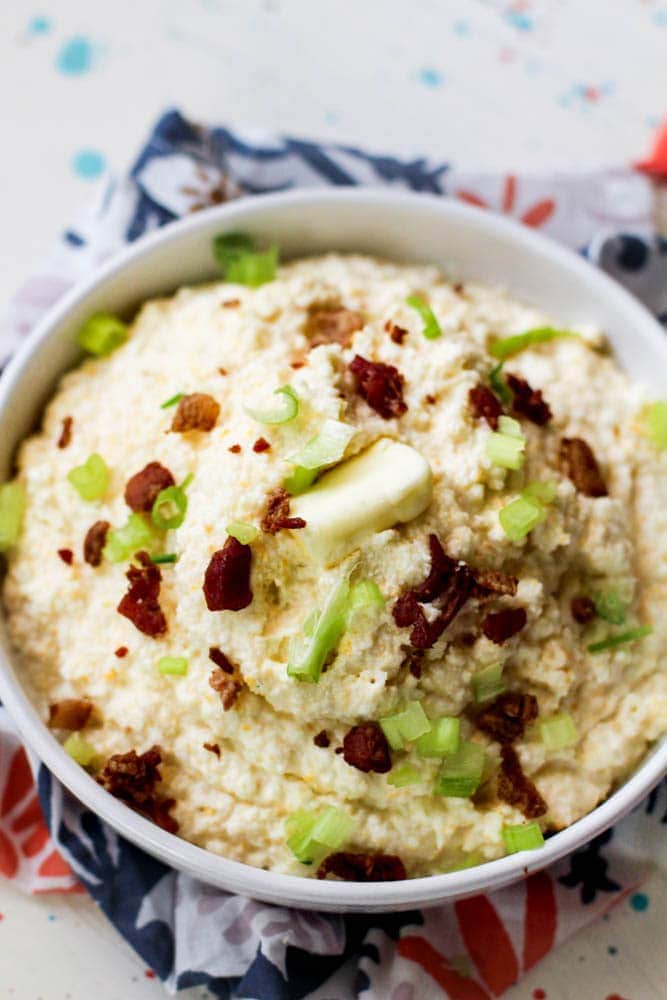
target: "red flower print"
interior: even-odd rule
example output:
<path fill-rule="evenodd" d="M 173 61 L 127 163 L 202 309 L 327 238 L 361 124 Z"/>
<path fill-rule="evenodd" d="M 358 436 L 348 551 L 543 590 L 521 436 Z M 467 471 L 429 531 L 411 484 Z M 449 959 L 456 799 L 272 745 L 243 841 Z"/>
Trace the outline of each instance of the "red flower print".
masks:
<path fill-rule="evenodd" d="M 537 228 L 545 224 L 552 216 L 557 206 L 553 198 L 546 198 L 536 202 L 518 216 L 520 222 L 530 227 Z M 517 191 L 517 182 L 515 176 L 508 174 L 504 181 L 501 199 L 498 210 L 505 214 L 514 214 Z M 495 208 L 483 198 L 473 192 L 464 189 L 460 189 L 454 192 L 456 197 L 465 202 L 484 208 Z"/>

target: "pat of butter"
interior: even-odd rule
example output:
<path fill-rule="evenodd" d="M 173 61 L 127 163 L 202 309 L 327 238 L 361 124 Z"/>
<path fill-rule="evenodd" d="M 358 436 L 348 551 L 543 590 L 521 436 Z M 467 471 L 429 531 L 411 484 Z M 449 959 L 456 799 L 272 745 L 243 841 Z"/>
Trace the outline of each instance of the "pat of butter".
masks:
<path fill-rule="evenodd" d="M 383 437 L 366 450 L 324 474 L 312 488 L 290 502 L 290 515 L 306 520 L 306 527 L 293 533 L 311 554 L 326 565 L 331 565 L 341 560 L 369 535 L 411 520 L 426 510 L 432 496 L 432 475 L 429 463 L 419 452 L 407 445 Z"/>

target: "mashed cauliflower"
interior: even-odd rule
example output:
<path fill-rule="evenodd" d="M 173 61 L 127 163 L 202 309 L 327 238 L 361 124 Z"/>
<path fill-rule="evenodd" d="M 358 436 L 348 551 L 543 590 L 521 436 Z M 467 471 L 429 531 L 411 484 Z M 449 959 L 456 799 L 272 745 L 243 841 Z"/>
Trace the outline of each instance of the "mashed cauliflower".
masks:
<path fill-rule="evenodd" d="M 667 459 L 638 430 L 643 393 L 626 379 L 591 331 L 529 347 L 506 361 L 504 370 L 542 392 L 552 416 L 539 424 L 505 404 L 510 435 L 523 437 L 519 470 L 499 465 L 488 445 L 493 429 L 471 402 L 471 389 L 489 385 L 492 340 L 548 325 L 550 319 L 494 287 L 450 284 L 435 268 L 396 265 L 360 256 L 330 255 L 283 265 L 274 280 L 255 289 L 223 282 L 181 291 L 143 306 L 125 344 L 108 357 L 88 360 L 63 378 L 38 432 L 20 447 L 17 474 L 28 498 L 20 540 L 10 551 L 3 597 L 26 685 L 43 714 L 64 699 L 86 699 L 94 708 L 80 735 L 93 749 L 98 772 L 110 756 L 159 745 L 163 759 L 158 794 L 172 799 L 181 837 L 230 858 L 278 871 L 313 875 L 287 845 L 286 819 L 336 806 L 350 819 L 342 842 L 312 849 L 316 863 L 333 848 L 353 854 L 397 856 L 411 877 L 496 858 L 507 851 L 503 830 L 533 821 L 543 830 L 563 828 L 592 809 L 638 763 L 650 743 L 667 729 L 667 616 Z M 159 564 L 159 602 L 167 631 L 147 635 L 116 609 L 128 589 L 128 559 L 93 566 L 83 558 L 82 541 L 94 521 L 123 526 L 130 512 L 123 493 L 129 479 L 155 461 L 186 487 L 187 510 L 180 526 L 157 535 L 146 550 L 177 555 L 177 562 Z M 446 755 L 423 756 L 415 739 L 385 741 L 390 719 L 415 701 L 430 720 L 458 719 L 460 741 L 485 748 L 483 774 L 470 795 L 436 794 Z M 235 521 L 258 529 L 249 544 L 251 602 L 239 610 L 210 610 L 202 588 L 207 570 Z M 434 624 L 442 613 L 442 593 L 431 600 L 422 588 L 431 568 L 431 535 L 472 588 L 438 638 L 415 649 L 410 625 L 397 624 L 397 601 L 411 591 L 418 596 L 412 619 Z M 313 485 L 288 500 L 288 516 L 305 519 L 305 527 L 262 530 L 269 500 L 301 462 L 289 462 L 324 430 L 343 426 L 340 455 Z M 320 679 L 311 683 L 287 671 L 340 582 L 373 581 L 375 599 L 349 610 L 329 646 Z M 382 415 L 349 367 L 355 356 L 396 369 L 403 413 Z M 562 438 L 585 440 L 595 458 L 608 495 L 587 496 L 565 472 L 559 456 Z M 539 522 L 516 541 L 507 536 L 498 514 L 534 483 L 547 484 Z M 534 707 L 507 742 L 478 718 L 498 702 L 500 685 Z M 163 408 L 171 396 L 199 393 L 218 403 L 213 429 L 170 430 L 179 403 Z M 67 478 L 95 452 L 103 457 L 111 477 L 102 498 L 86 502 Z M 366 723 L 391 769 L 360 767 L 348 734 Z M 261 423 L 256 416 L 289 402 L 274 390 L 287 384 L 298 401 L 298 414 L 284 423 Z M 487 623 L 500 612 L 523 608 L 525 623 L 504 639 Z M 643 624 L 653 624 L 652 634 L 592 653 L 588 647 Z M 442 334 L 427 340 L 422 317 L 405 299 L 416 295 L 430 305 Z M 501 681 L 487 702 L 472 678 L 494 666 Z M 516 585 L 487 592 L 469 581 L 491 570 Z M 542 724 L 563 718 L 570 736 L 554 748 Z M 188 661 L 179 676 L 157 670 L 163 656 Z M 210 685 L 221 652 L 234 682 Z M 69 416 L 72 441 L 56 447 Z M 367 457 L 379 441 L 382 454 L 372 468 Z M 391 782 L 397 772 L 413 783 Z"/>

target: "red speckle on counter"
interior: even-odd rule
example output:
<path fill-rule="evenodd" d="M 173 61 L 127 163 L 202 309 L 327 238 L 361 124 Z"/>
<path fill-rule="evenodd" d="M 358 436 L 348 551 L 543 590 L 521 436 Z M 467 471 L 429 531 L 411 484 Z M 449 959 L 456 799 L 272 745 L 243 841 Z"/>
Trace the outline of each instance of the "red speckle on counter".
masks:
<path fill-rule="evenodd" d="M 115 656 L 119 658 L 123 658 L 127 655 L 129 650 L 126 646 L 119 646 L 115 651 Z"/>
<path fill-rule="evenodd" d="M 538 988 L 533 991 L 533 1000 L 546 1000 L 547 994 L 542 988 Z"/>
<path fill-rule="evenodd" d="M 154 971 L 149 969 L 145 971 L 145 977 L 149 979 L 153 979 L 157 976 L 156 975 Z"/>

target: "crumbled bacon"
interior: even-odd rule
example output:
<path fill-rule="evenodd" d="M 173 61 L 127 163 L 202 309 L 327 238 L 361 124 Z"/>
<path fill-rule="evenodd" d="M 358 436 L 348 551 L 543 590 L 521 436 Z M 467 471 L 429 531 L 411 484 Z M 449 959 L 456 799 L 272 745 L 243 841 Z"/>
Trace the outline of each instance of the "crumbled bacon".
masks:
<path fill-rule="evenodd" d="M 253 451 L 256 453 L 261 453 L 266 451 L 270 449 L 271 445 L 264 437 L 260 437 L 254 442 L 253 447 Z"/>
<path fill-rule="evenodd" d="M 498 429 L 498 420 L 503 411 L 501 403 L 490 388 L 482 384 L 478 384 L 470 389 L 468 395 L 470 406 L 475 417 L 479 419 L 485 419 L 488 425 L 495 431 Z"/>
<path fill-rule="evenodd" d="M 596 615 L 596 610 L 594 601 L 588 596 L 584 595 L 580 595 L 572 599 L 570 608 L 572 616 L 579 624 L 588 624 Z"/>
<path fill-rule="evenodd" d="M 306 522 L 303 518 L 295 517 L 290 517 L 290 496 L 284 488 L 280 487 L 273 490 L 268 494 L 266 511 L 261 522 L 261 529 L 267 533 L 274 534 L 283 529 L 300 529 L 306 527 Z"/>
<path fill-rule="evenodd" d="M 220 406 L 212 396 L 202 393 L 194 393 L 184 396 L 180 401 L 172 421 L 171 430 L 179 433 L 183 433 L 195 430 L 208 432 L 213 429 L 219 416 Z"/>
<path fill-rule="evenodd" d="M 574 484 L 578 491 L 587 496 L 594 497 L 606 496 L 608 491 L 594 454 L 587 442 L 579 438 L 563 438 L 560 443 L 559 454 L 559 463 L 562 471 Z"/>
<path fill-rule="evenodd" d="M 156 794 L 156 785 L 162 780 L 159 766 L 162 762 L 162 749 L 156 745 L 140 755 L 134 750 L 121 754 L 111 755 L 96 780 L 112 795 L 121 800 L 136 811 L 169 832 L 174 833 L 178 832 L 178 822 L 169 814 L 176 804 L 174 799 L 162 797 Z"/>
<path fill-rule="evenodd" d="M 517 753 L 509 743 L 501 745 L 501 766 L 497 780 L 498 795 L 501 800 L 520 810 L 526 818 L 532 820 L 545 814 L 548 808 L 547 804 L 531 780 L 524 773 Z"/>
<path fill-rule="evenodd" d="M 102 559 L 102 552 L 106 543 L 107 534 L 110 527 L 110 522 L 103 520 L 95 521 L 88 530 L 84 539 L 83 548 L 83 554 L 85 562 L 94 567 L 100 566 Z"/>
<path fill-rule="evenodd" d="M 349 369 L 353 374 L 357 393 L 384 419 L 399 417 L 407 411 L 407 405 L 403 398 L 404 377 L 395 367 L 381 362 L 372 362 L 357 354 L 349 365 Z"/>
<path fill-rule="evenodd" d="M 150 512 L 158 495 L 162 490 L 174 485 L 175 481 L 171 472 L 158 462 L 151 462 L 129 479 L 125 487 L 124 498 L 127 505 L 135 512 Z"/>
<path fill-rule="evenodd" d="M 305 367 L 305 362 L 301 360 L 296 360 L 290 363 L 290 367 L 294 370 L 298 370 Z"/>
<path fill-rule="evenodd" d="M 217 647 L 209 647 L 209 658 L 214 664 L 222 669 L 226 674 L 233 675 L 235 671 L 233 665 L 224 653 Z"/>
<path fill-rule="evenodd" d="M 250 584 L 251 556 L 250 546 L 242 544 L 229 535 L 222 549 L 213 553 L 205 574 L 203 589 L 208 609 L 212 611 L 228 610 L 237 611 L 246 607 L 251 603 L 253 596 Z"/>
<path fill-rule="evenodd" d="M 129 619 L 140 632 L 152 637 L 164 634 L 167 630 L 167 622 L 158 602 L 161 582 L 161 573 L 158 566 L 152 563 L 147 552 L 141 550 L 136 557 L 141 567 L 130 566 L 126 574 L 130 586 L 117 607 L 118 612 Z"/>
<path fill-rule="evenodd" d="M 326 748 L 330 746 L 330 739 L 326 731 L 323 730 L 316 734 L 313 740 L 314 744 L 318 747 L 322 748 Z"/>
<path fill-rule="evenodd" d="M 493 739 L 501 743 L 511 742 L 522 737 L 526 727 L 536 719 L 538 714 L 538 704 L 534 695 L 515 692 L 507 692 L 500 695 L 492 702 L 478 713 L 475 720 L 477 727 Z"/>
<path fill-rule="evenodd" d="M 73 731 L 79 731 L 86 725 L 93 709 L 93 705 L 90 701 L 83 699 L 67 698 L 50 705 L 48 724 L 51 728 L 58 728 Z"/>
<path fill-rule="evenodd" d="M 220 759 L 221 753 L 219 743 L 206 742 L 203 744 L 203 748 L 210 752 L 214 754 Z"/>
<path fill-rule="evenodd" d="M 363 319 L 358 313 L 338 305 L 322 305 L 311 308 L 305 330 L 306 335 L 310 342 L 311 349 L 324 344 L 337 343 L 344 347 L 349 347 L 353 334 L 363 328 Z"/>
<path fill-rule="evenodd" d="M 401 668 L 406 668 L 410 674 L 418 680 L 422 674 L 423 658 L 424 654 L 422 650 L 409 647 L 404 647 L 405 651 L 405 656 L 401 664 Z"/>
<path fill-rule="evenodd" d="M 387 773 L 391 768 L 391 761 L 389 745 L 383 731 L 378 723 L 373 721 L 368 721 L 352 727 L 344 737 L 343 746 L 344 759 L 346 763 L 366 773 L 370 771 L 378 773 Z"/>
<path fill-rule="evenodd" d="M 425 402 L 430 405 L 434 405 L 437 401 L 437 397 L 435 395 L 431 394 L 427 394 L 424 398 Z"/>
<path fill-rule="evenodd" d="M 477 570 L 473 572 L 474 580 L 474 596 L 482 599 L 491 595 L 504 595 L 513 596 L 517 593 L 518 579 L 514 576 L 497 571 L 479 571 Z"/>
<path fill-rule="evenodd" d="M 533 389 L 527 381 L 515 375 L 506 373 L 506 382 L 513 395 L 512 410 L 517 415 L 523 416 L 539 426 L 543 426 L 551 420 L 552 412 L 548 404 L 543 398 L 542 391 Z"/>
<path fill-rule="evenodd" d="M 487 615 L 482 624 L 482 631 L 486 637 L 495 643 L 501 645 L 526 626 L 527 614 L 523 607 L 505 609 Z"/>
<path fill-rule="evenodd" d="M 62 421 L 62 425 L 60 435 L 56 445 L 60 450 L 65 448 L 71 443 L 72 434 L 73 418 L 70 416 L 66 416 Z"/>
<path fill-rule="evenodd" d="M 223 308 L 237 308 L 240 304 L 240 299 L 235 298 L 233 299 L 225 300 L 222 304 Z"/>
<path fill-rule="evenodd" d="M 129 653 L 128 647 L 124 646 L 119 646 L 115 651 L 115 656 L 118 658 L 124 658 Z"/>
<path fill-rule="evenodd" d="M 384 328 L 390 335 L 392 341 L 402 346 L 402 344 L 409 331 L 395 324 L 389 319 L 385 324 Z"/>
<path fill-rule="evenodd" d="M 228 451 L 234 454 L 238 454 L 241 453 L 242 449 L 241 445 L 237 443 L 233 445 L 228 448 Z"/>
<path fill-rule="evenodd" d="M 227 369 L 223 367 L 218 367 L 218 372 L 221 376 L 225 377 L 228 373 Z"/>
<path fill-rule="evenodd" d="M 230 675 L 220 667 L 216 667 L 211 673 L 209 677 L 209 684 L 220 696 L 224 711 L 227 711 L 233 707 L 243 687 L 243 682 Z"/>
<path fill-rule="evenodd" d="M 57 553 L 61 560 L 67 565 L 71 566 L 73 562 L 74 555 L 72 550 L 68 548 L 57 549 Z"/>
<path fill-rule="evenodd" d="M 403 880 L 408 876 L 401 860 L 397 855 L 361 853 L 337 852 L 326 857 L 320 865 L 317 871 L 317 879 L 324 879 L 330 874 L 347 881 L 366 882 L 373 882 Z"/>

